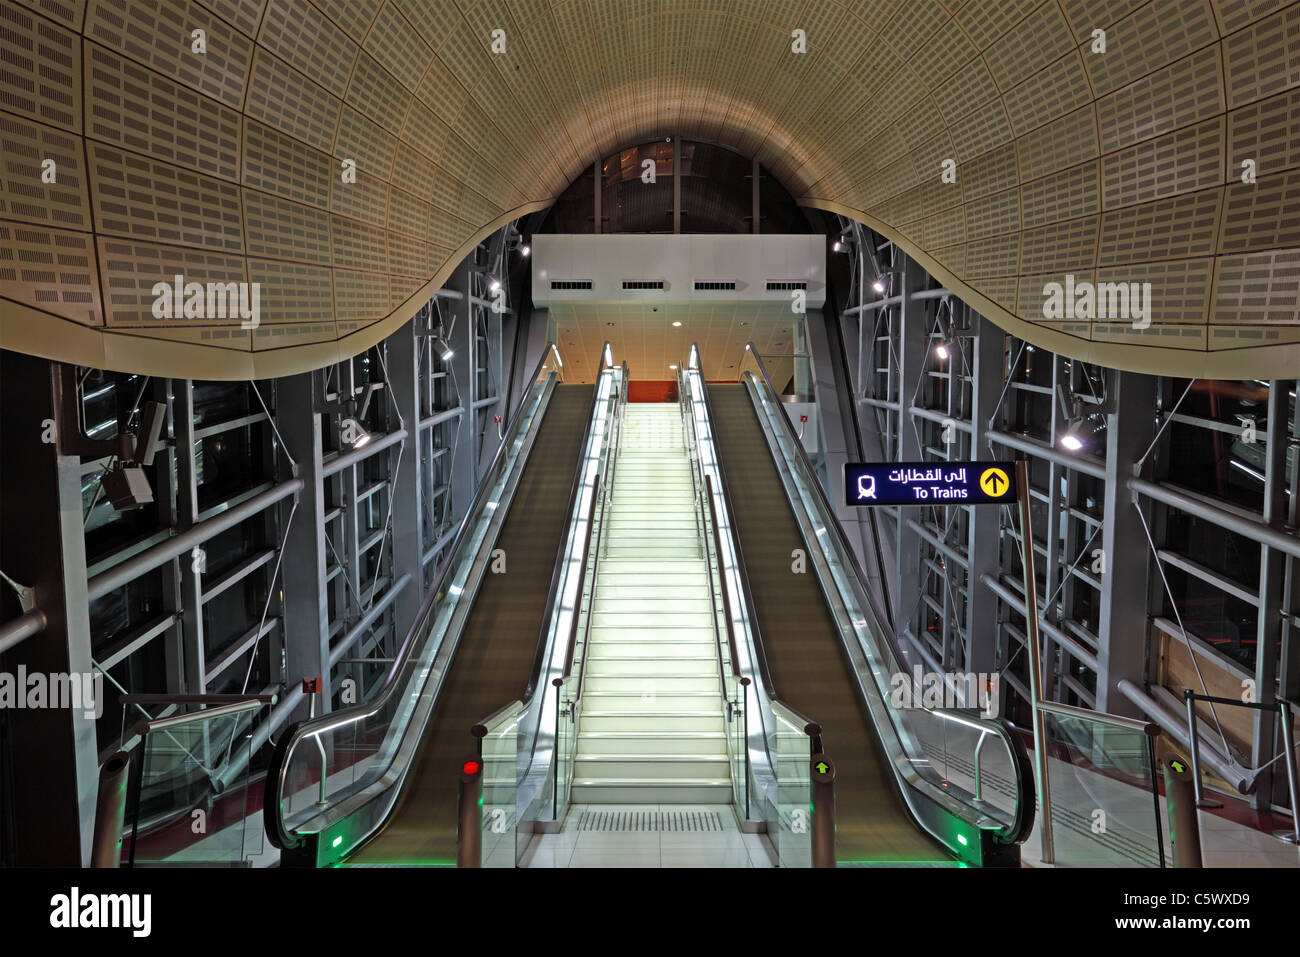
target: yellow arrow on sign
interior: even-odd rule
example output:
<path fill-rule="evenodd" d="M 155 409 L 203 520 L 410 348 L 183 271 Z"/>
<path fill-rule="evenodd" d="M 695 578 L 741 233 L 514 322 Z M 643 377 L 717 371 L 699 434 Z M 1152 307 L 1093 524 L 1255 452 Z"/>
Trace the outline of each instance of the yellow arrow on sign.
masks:
<path fill-rule="evenodd" d="M 987 494 L 993 497 L 997 497 L 1005 493 L 1011 484 L 1007 475 L 1001 468 L 989 468 L 982 473 L 979 480 L 980 488 Z"/>

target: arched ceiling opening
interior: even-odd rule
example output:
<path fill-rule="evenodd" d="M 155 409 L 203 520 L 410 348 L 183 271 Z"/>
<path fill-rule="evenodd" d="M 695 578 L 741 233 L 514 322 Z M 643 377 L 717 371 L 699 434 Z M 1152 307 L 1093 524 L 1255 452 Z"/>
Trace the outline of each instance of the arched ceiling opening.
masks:
<path fill-rule="evenodd" d="M 1140 371 L 1219 378 L 1295 376 L 1300 358 L 1300 3 L 1276 0 L 298 0 L 0 0 L 0 177 L 0 346 L 95 367 L 209 379 L 278 376 L 321 366 L 374 344 L 406 322 L 478 240 L 510 220 L 548 206 L 584 166 L 624 145 L 666 133 L 710 139 L 757 158 L 803 203 L 851 216 L 892 238 L 953 290 L 1010 332 L 1069 356 Z M 156 319 L 153 286 L 179 273 L 188 281 L 260 283 L 260 325 L 243 329 L 239 318 Z M 1077 282 L 1151 282 L 1150 321 L 1044 318 L 1044 285 L 1070 275 Z M 356 161 L 356 183 L 342 182 L 343 161 Z M 793 31 L 804 31 L 807 52 L 793 52 Z M 945 159 L 955 163 L 956 182 L 941 180 Z M 204 30 L 205 52 L 194 52 L 194 30 Z"/>

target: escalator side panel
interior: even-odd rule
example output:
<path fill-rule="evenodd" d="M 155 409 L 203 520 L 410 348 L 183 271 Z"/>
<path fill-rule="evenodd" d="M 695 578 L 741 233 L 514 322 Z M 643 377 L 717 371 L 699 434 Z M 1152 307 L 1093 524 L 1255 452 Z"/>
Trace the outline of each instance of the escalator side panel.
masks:
<path fill-rule="evenodd" d="M 815 571 L 806 560 L 802 574 L 794 571 L 797 551 L 807 551 L 749 394 L 742 385 L 709 385 L 716 440 L 736 514 L 732 516 L 739 536 L 774 690 L 786 704 L 822 725 L 825 751 L 836 763 L 836 851 L 839 862 L 950 862 L 953 856 L 918 828 L 897 791 L 897 785 L 861 701 Z"/>
<path fill-rule="evenodd" d="M 549 404 L 495 547 L 505 553 L 505 572 L 485 574 L 435 709 L 397 805 L 386 826 L 348 859 L 350 864 L 454 864 L 456 859 L 457 788 L 459 765 L 475 749 L 470 727 L 506 702 L 522 697 L 532 667 L 557 554 L 567 529 L 569 496 L 584 439 L 594 385 L 557 386 Z"/>

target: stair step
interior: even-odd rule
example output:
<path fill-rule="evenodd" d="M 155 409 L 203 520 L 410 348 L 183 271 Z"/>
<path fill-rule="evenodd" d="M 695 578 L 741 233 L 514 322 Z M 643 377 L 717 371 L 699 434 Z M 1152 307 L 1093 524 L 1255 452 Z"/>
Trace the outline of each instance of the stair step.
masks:
<path fill-rule="evenodd" d="M 588 674 L 584 677 L 583 686 L 585 692 L 611 692 L 627 694 L 640 694 L 647 688 L 646 682 L 657 682 L 653 687 L 669 691 L 709 694 L 715 697 L 721 694 L 717 673 L 710 675 L 701 674 L 679 675 L 599 675 Z"/>
<path fill-rule="evenodd" d="M 719 710 L 709 710 L 668 712 L 644 709 L 633 711 L 601 711 L 588 708 L 588 704 L 584 701 L 581 716 L 582 729 L 592 731 L 694 731 L 725 732 L 725 720 Z"/>
<path fill-rule="evenodd" d="M 700 576 L 706 575 L 706 565 L 704 560 L 698 559 L 686 562 L 676 563 L 653 562 L 640 560 L 607 561 L 602 554 L 601 569 L 604 574 L 635 576 L 638 581 L 645 576 L 655 576 L 657 581 L 667 582 L 671 577 L 686 574 Z"/>
<path fill-rule="evenodd" d="M 726 752 L 726 735 L 722 732 L 667 732 L 663 731 L 637 732 L 594 732 L 582 730 L 579 735 L 578 746 L 580 753 L 621 755 L 666 753 L 679 754 L 713 754 Z"/>
<path fill-rule="evenodd" d="M 661 782 L 665 779 L 716 781 L 729 776 L 728 757 L 724 754 L 653 755 L 649 754 L 628 756 L 604 754 L 586 755 L 579 753 L 576 759 L 574 771 L 575 779 L 592 782 L 638 780 Z"/>
<path fill-rule="evenodd" d="M 664 621 L 659 627 L 655 627 L 651 616 L 638 616 L 636 627 L 625 626 L 615 627 L 601 625 L 593 621 L 591 636 L 593 640 L 604 643 L 645 642 L 703 643 L 711 646 L 716 640 L 716 633 L 711 624 L 688 625 L 680 624 L 674 620 Z M 707 623 L 712 621 L 708 618 L 704 618 Z"/>
<path fill-rule="evenodd" d="M 664 583 L 657 581 L 638 581 L 635 577 L 626 584 L 611 581 L 615 576 L 607 576 L 605 570 L 607 566 L 602 565 L 599 581 L 599 600 L 645 600 L 667 598 L 702 600 L 708 603 L 713 601 L 711 591 L 706 582 L 696 584 L 696 576 L 685 575 L 675 576 L 680 580 Z"/>
<path fill-rule="evenodd" d="M 591 628 L 623 628 L 636 629 L 652 625 L 657 628 L 682 628 L 687 629 L 706 628 L 711 630 L 714 625 L 714 618 L 708 610 L 698 611 L 604 611 L 599 610 L 591 612 Z"/>
<path fill-rule="evenodd" d="M 642 715 L 683 714 L 710 715 L 721 708 L 719 694 L 707 692 L 683 692 L 662 690 L 659 685 L 664 679 L 645 679 L 655 683 L 648 690 L 631 692 L 584 690 L 583 697 L 584 714 L 638 714 Z"/>
<path fill-rule="evenodd" d="M 614 641 L 610 640 L 591 644 L 590 654 L 606 658 L 665 659 L 710 660 L 716 662 L 716 645 L 704 642 L 640 641 Z"/>
<path fill-rule="evenodd" d="M 586 665 L 586 677 L 623 675 L 663 676 L 700 674 L 711 667 L 716 667 L 716 652 L 709 654 L 700 653 L 702 649 L 668 656 L 651 651 L 644 651 L 639 654 L 631 651 L 625 654 L 609 654 L 608 646 L 592 646 Z"/>
<path fill-rule="evenodd" d="M 681 804 L 694 805 L 731 803 L 732 791 L 729 779 L 703 780 L 649 780 L 593 781 L 575 777 L 570 795 L 571 802 L 579 804 Z"/>
<path fill-rule="evenodd" d="M 598 588 L 598 595 L 593 604 L 593 612 L 597 614 L 606 613 L 659 615 L 670 614 L 709 615 L 713 608 L 713 602 L 708 597 L 694 598 L 683 597 L 676 598 L 659 595 L 631 597 L 625 596 L 607 597 L 603 594 L 604 590 Z"/>
<path fill-rule="evenodd" d="M 614 544 L 607 545 L 608 557 L 617 559 L 622 558 L 655 558 L 670 560 L 698 558 L 701 550 L 695 544 L 671 546 L 648 546 L 644 545 L 628 546 Z"/>

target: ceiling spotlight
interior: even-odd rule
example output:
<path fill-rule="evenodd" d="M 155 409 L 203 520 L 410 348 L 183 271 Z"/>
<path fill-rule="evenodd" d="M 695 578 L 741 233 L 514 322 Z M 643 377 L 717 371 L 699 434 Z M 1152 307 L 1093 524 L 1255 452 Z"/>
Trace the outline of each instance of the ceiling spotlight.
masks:
<path fill-rule="evenodd" d="M 672 370 L 676 371 L 679 367 L 675 364 L 670 364 L 669 366 L 670 370 Z"/>
<path fill-rule="evenodd" d="M 842 244 L 838 239 L 833 243 L 832 250 L 835 253 L 839 253 L 842 248 Z"/>
<path fill-rule="evenodd" d="M 494 278 L 489 285 L 489 290 L 493 293 L 497 292 L 500 288 L 500 281 Z"/>
<path fill-rule="evenodd" d="M 1076 452 L 1083 450 L 1093 444 L 1093 440 L 1105 430 L 1105 416 L 1095 413 L 1086 416 L 1080 415 L 1072 417 L 1069 421 L 1065 431 L 1059 439 L 1058 444 L 1067 451 Z"/>
<path fill-rule="evenodd" d="M 878 294 L 883 294 L 886 290 L 886 284 L 884 278 L 882 277 L 875 280 L 872 284 L 872 289 Z"/>
<path fill-rule="evenodd" d="M 950 356 L 950 350 L 947 342 L 942 341 L 935 347 L 935 355 L 941 360 L 947 360 Z"/>
<path fill-rule="evenodd" d="M 443 361 L 448 361 L 453 357 L 454 352 L 444 338 L 440 337 L 436 337 L 434 342 L 440 357 Z"/>
<path fill-rule="evenodd" d="M 349 399 L 343 407 L 343 416 L 340 423 L 340 436 L 343 442 L 350 446 L 353 450 L 362 448 L 370 442 L 372 436 L 360 421 L 366 413 L 364 407 L 359 410 L 355 399 Z M 369 395 L 367 396 L 364 404 L 368 405 Z"/>
<path fill-rule="evenodd" d="M 525 244 L 520 247 L 520 251 L 522 256 L 527 257 L 530 255 L 531 249 L 528 244 Z"/>
<path fill-rule="evenodd" d="M 673 321 L 672 324 L 673 327 L 679 327 L 683 324 L 682 323 L 681 321 Z"/>

